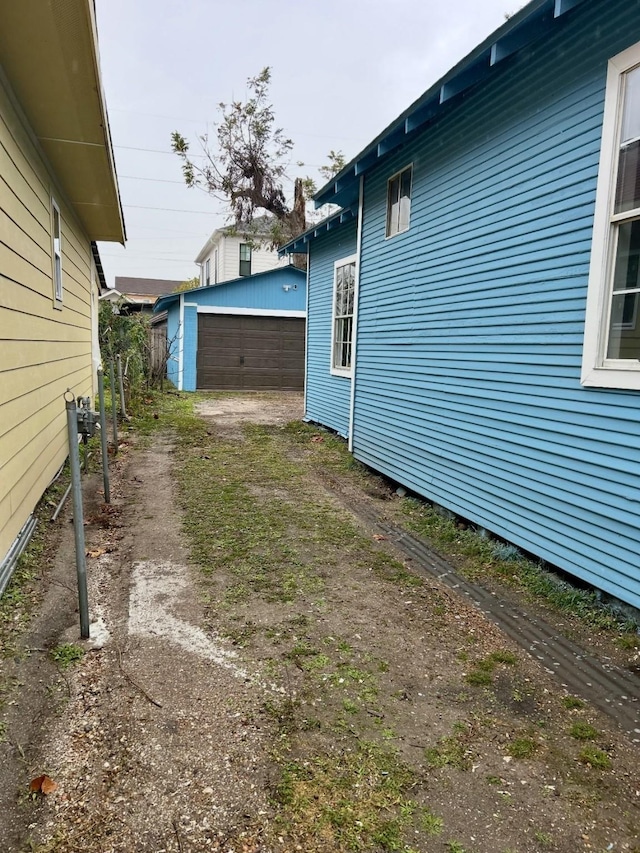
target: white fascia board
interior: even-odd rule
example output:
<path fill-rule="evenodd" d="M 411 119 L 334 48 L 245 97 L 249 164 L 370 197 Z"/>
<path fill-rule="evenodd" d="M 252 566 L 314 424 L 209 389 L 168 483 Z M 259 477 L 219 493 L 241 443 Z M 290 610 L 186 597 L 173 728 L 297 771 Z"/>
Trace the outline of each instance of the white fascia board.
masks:
<path fill-rule="evenodd" d="M 214 246 L 220 239 L 221 230 L 217 228 L 208 239 L 203 247 L 198 254 L 195 260 L 195 263 L 201 265 L 209 257 Z"/>
<path fill-rule="evenodd" d="M 197 314 L 218 314 L 237 315 L 254 316 L 277 317 L 306 318 L 306 311 L 302 310 L 286 310 L 250 308 L 242 308 L 223 306 L 207 306 L 197 305 Z"/>

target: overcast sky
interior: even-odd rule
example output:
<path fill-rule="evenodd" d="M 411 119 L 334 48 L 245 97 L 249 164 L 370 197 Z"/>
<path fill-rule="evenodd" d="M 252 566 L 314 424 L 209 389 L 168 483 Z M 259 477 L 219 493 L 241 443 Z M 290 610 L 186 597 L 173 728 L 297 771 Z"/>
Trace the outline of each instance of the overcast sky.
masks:
<path fill-rule="evenodd" d="M 247 77 L 256 75 L 266 64 L 272 67 L 271 95 L 277 121 L 294 141 L 291 173 L 317 177 L 317 167 L 326 163 L 329 149 L 342 150 L 348 161 L 416 98 L 522 5 L 522 0 L 302 0 L 180 0 L 97 0 L 101 63 L 128 239 L 126 249 L 113 244 L 99 244 L 108 284 L 118 275 L 184 280 L 198 273 L 194 259 L 213 230 L 227 223 L 224 206 L 201 191 L 184 187 L 178 158 L 170 152 L 170 133 L 177 129 L 191 141 L 204 132 L 214 132 L 219 102 L 245 98 Z M 305 163 L 303 170 L 295 167 L 297 160 Z"/>

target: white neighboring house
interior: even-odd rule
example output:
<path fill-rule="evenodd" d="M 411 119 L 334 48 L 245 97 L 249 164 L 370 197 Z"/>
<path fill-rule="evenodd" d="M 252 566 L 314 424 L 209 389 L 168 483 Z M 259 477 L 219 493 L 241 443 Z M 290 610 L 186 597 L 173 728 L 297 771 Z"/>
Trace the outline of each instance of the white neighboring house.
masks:
<path fill-rule="evenodd" d="M 287 264 L 287 260 L 279 259 L 277 252 L 267 247 L 258 245 L 262 232 L 255 231 L 255 222 L 252 230 L 246 232 L 235 226 L 217 229 L 207 241 L 195 260 L 200 267 L 200 286 L 208 286 L 267 271 Z M 268 238 L 268 231 L 263 235 Z"/>

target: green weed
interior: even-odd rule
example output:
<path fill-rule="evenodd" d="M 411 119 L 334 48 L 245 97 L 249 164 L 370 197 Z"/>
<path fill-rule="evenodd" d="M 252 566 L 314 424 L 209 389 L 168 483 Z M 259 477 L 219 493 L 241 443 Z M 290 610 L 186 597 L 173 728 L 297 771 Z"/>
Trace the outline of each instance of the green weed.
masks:
<path fill-rule="evenodd" d="M 481 669 L 475 669 L 465 675 L 465 681 L 469 684 L 476 686 L 486 686 L 491 685 L 493 681 L 491 673 L 492 672 Z"/>
<path fill-rule="evenodd" d="M 578 759 L 581 763 L 589 765 L 595 769 L 609 769 L 611 766 L 611 760 L 607 753 L 591 745 L 586 745 L 581 751 L 578 757 Z"/>
<path fill-rule="evenodd" d="M 81 660 L 85 653 L 83 648 L 73 643 L 63 643 L 52 649 L 51 656 L 62 671 L 66 670 L 71 666 Z"/>
<path fill-rule="evenodd" d="M 562 703 L 567 710 L 571 710 L 584 708 L 586 704 L 583 700 L 573 696 L 567 696 L 562 698 Z"/>
<path fill-rule="evenodd" d="M 443 831 L 444 822 L 442 818 L 434 814 L 428 810 L 423 810 L 420 816 L 420 826 L 427 834 L 433 836 L 438 835 Z"/>
<path fill-rule="evenodd" d="M 571 737 L 580 740 L 593 740 L 597 738 L 599 733 L 592 725 L 583 721 L 577 721 L 571 726 L 570 733 Z"/>
<path fill-rule="evenodd" d="M 521 737 L 513 740 L 509 745 L 506 752 L 512 757 L 518 759 L 527 759 L 532 758 L 539 748 L 538 744 L 530 738 L 525 737 Z"/>

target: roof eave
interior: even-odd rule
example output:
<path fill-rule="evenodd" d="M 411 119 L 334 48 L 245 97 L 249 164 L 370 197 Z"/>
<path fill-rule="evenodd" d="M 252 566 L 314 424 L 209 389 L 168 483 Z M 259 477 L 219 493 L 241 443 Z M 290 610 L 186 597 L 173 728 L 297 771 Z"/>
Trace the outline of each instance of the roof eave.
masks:
<path fill-rule="evenodd" d="M 4 75 L 8 82 L 19 113 L 23 118 L 36 146 L 44 157 L 64 196 L 77 215 L 88 238 L 93 241 L 125 242 L 126 236 L 104 95 L 100 76 L 97 32 L 93 0 L 66 0 L 63 16 L 58 5 L 37 0 L 22 0 L 18 3 L 2 4 L 0 15 L 0 50 Z"/>

